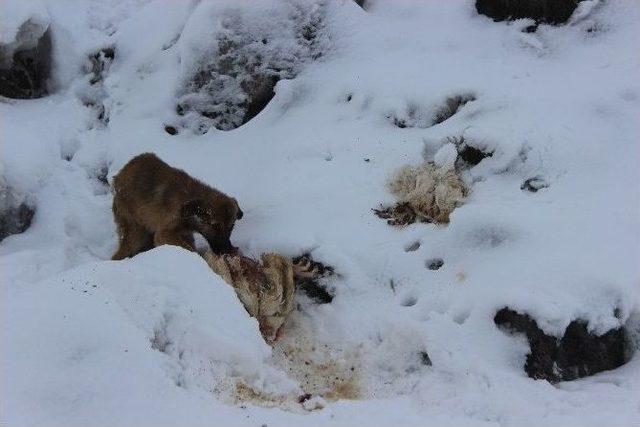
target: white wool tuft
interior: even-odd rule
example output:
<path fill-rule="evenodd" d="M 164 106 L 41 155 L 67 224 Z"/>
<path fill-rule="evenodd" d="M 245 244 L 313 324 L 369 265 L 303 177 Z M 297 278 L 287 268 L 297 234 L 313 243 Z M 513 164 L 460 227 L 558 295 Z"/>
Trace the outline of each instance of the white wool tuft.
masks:
<path fill-rule="evenodd" d="M 408 203 L 420 217 L 440 223 L 448 223 L 451 212 L 463 202 L 468 193 L 467 187 L 454 169 L 442 167 L 437 167 L 432 161 L 418 166 L 405 165 L 398 170 L 388 183 L 388 187 L 391 193 L 395 195 L 401 203 Z"/>

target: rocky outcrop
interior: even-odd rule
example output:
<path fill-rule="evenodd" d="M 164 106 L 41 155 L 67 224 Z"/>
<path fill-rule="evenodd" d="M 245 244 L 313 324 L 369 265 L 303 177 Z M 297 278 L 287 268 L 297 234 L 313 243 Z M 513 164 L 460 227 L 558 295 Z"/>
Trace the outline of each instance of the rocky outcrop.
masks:
<path fill-rule="evenodd" d="M 570 17 L 581 0 L 476 0 L 476 9 L 478 13 L 489 17 L 496 21 L 512 20 L 523 18 L 529 18 L 534 19 L 537 23 L 558 24 L 565 23 Z"/>
<path fill-rule="evenodd" d="M 589 331 L 588 322 L 578 319 L 571 322 L 561 337 L 552 336 L 545 334 L 534 319 L 527 314 L 523 314 L 506 307 L 497 312 L 494 319 L 495 324 L 511 332 L 525 334 L 530 346 L 530 352 L 527 356 L 524 369 L 528 376 L 535 379 L 545 379 L 551 382 L 565 381 L 572 380 L 595 374 L 599 372 L 616 368 L 622 365 L 628 360 L 630 351 L 630 344 L 624 327 L 613 329 L 601 335 L 597 335 Z"/>
<path fill-rule="evenodd" d="M 26 198 L 16 195 L 14 191 L 7 185 L 2 177 L 0 177 L 0 242 L 10 235 L 22 233 L 28 229 L 35 213 L 35 208 L 34 204 L 27 201 Z"/>
<path fill-rule="evenodd" d="M 322 56 L 326 42 L 325 21 L 326 5 L 320 2 L 316 4 L 297 4 L 293 2 L 283 2 L 274 10 L 269 10 L 276 22 L 268 26 L 261 25 L 263 16 L 257 17 L 252 5 L 231 10 L 216 10 L 216 20 L 220 27 L 215 30 L 215 40 L 211 40 L 210 45 L 195 49 L 195 59 L 185 68 L 182 85 L 176 107 L 177 118 L 175 123 L 170 124 L 168 134 L 178 134 L 181 128 L 188 128 L 197 133 L 205 133 L 211 126 L 221 130 L 231 130 L 245 124 L 265 108 L 275 94 L 274 89 L 277 82 L 282 79 L 291 79 L 297 75 L 306 63 Z M 199 40 L 194 44 L 203 43 Z"/>
<path fill-rule="evenodd" d="M 40 98 L 48 93 L 47 87 L 51 66 L 51 33 L 48 27 L 48 22 L 36 17 L 32 17 L 20 25 L 14 36 L 0 41 L 0 95 L 8 98 L 25 99 Z"/>

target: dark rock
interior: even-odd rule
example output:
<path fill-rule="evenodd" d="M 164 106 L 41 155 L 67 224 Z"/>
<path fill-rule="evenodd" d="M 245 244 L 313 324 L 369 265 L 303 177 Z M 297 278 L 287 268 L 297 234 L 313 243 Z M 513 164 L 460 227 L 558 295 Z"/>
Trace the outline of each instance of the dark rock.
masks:
<path fill-rule="evenodd" d="M 496 21 L 511 20 L 525 18 L 530 18 L 539 23 L 556 24 L 561 24 L 567 21 L 581 0 L 476 0 L 476 9 L 478 13 L 489 17 Z"/>
<path fill-rule="evenodd" d="M 10 235 L 22 233 L 27 230 L 30 226 L 36 210 L 35 204 L 22 194 L 15 191 L 6 181 L 5 177 L 0 174 L 0 241 Z"/>
<path fill-rule="evenodd" d="M 166 132 L 171 135 L 175 135 L 179 132 L 177 130 L 174 126 L 170 126 L 168 125 L 164 127 L 165 132 Z"/>
<path fill-rule="evenodd" d="M 420 360 L 423 365 L 428 366 L 432 366 L 432 362 L 427 352 L 425 351 L 420 351 L 419 354 Z"/>
<path fill-rule="evenodd" d="M 275 95 L 274 88 L 279 79 L 277 76 L 271 76 L 257 75 L 253 80 L 242 82 L 241 86 L 245 93 L 250 94 L 249 101 L 246 106 L 246 111 L 244 115 L 243 122 L 247 122 L 253 118 L 264 109 Z"/>
<path fill-rule="evenodd" d="M 51 55 L 52 51 L 50 30 L 47 30 L 39 39 L 35 47 L 27 48 L 17 47 L 15 51 L 6 46 L 0 46 L 0 95 L 10 98 L 19 99 L 31 99 L 43 97 L 49 93 L 47 85 L 51 68 Z M 28 27 L 28 22 L 21 27 L 20 31 Z"/>
<path fill-rule="evenodd" d="M 454 142 L 457 146 L 458 155 L 455 166 L 457 170 L 464 170 L 479 164 L 482 160 L 493 155 L 493 152 L 485 152 L 478 148 L 468 144 L 462 136 Z"/>
<path fill-rule="evenodd" d="M 520 188 L 525 191 L 534 192 L 534 193 L 541 189 L 549 187 L 549 183 L 544 179 L 540 177 L 534 177 L 528 179 L 524 181 Z"/>
<path fill-rule="evenodd" d="M 22 233 L 28 229 L 31 224 L 35 212 L 35 208 L 24 202 L 16 206 L 3 207 L 0 211 L 0 241 L 9 236 L 10 235 Z"/>
<path fill-rule="evenodd" d="M 354 2 L 364 10 L 366 10 L 367 2 L 367 0 L 353 0 Z"/>
<path fill-rule="evenodd" d="M 530 352 L 527 356 L 524 369 L 528 376 L 535 379 L 543 379 L 553 382 L 572 380 L 595 374 L 599 372 L 616 368 L 627 362 L 630 351 L 629 344 L 624 327 L 613 329 L 600 336 L 588 331 L 588 322 L 579 319 L 572 321 L 566 329 L 562 337 L 547 336 L 538 326 L 536 321 L 527 314 L 522 314 L 505 307 L 497 312 L 494 318 L 495 324 L 510 331 L 525 334 L 529 342 Z"/>

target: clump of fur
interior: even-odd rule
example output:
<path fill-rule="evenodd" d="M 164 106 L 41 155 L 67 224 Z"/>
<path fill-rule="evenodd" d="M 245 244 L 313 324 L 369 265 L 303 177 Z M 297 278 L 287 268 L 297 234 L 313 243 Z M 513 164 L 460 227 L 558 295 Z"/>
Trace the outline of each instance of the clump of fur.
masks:
<path fill-rule="evenodd" d="M 218 255 L 209 250 L 204 254 L 204 258 L 212 269 L 233 287 L 241 301 L 250 315 L 258 320 L 261 332 L 267 341 L 273 341 L 276 337 L 278 331 L 294 307 L 293 297 L 295 292 L 294 273 L 293 265 L 290 259 L 274 253 L 262 253 L 260 262 L 239 254 Z"/>
<path fill-rule="evenodd" d="M 229 284 L 233 287 L 248 313 L 258 320 L 261 333 L 267 342 L 273 342 L 278 338 L 281 328 L 294 307 L 294 298 L 297 287 L 318 303 L 330 303 L 334 297 L 316 281 L 321 278 L 335 274 L 334 268 L 313 260 L 310 254 L 306 253 L 293 259 L 274 253 L 263 253 L 260 262 L 243 255 L 238 251 L 230 254 L 217 254 L 208 249 L 203 255 L 209 266 Z"/>
<path fill-rule="evenodd" d="M 389 191 L 399 199 L 395 207 L 384 211 L 377 211 L 378 215 L 385 214 L 391 219 L 396 211 L 402 213 L 403 217 L 407 216 L 406 212 L 410 211 L 414 217 L 410 222 L 405 218 L 401 223 L 424 222 L 448 223 L 452 211 L 463 202 L 468 194 L 468 188 L 454 169 L 445 167 L 437 167 L 432 161 L 416 166 L 406 165 L 400 168 L 392 177 L 387 185 Z"/>

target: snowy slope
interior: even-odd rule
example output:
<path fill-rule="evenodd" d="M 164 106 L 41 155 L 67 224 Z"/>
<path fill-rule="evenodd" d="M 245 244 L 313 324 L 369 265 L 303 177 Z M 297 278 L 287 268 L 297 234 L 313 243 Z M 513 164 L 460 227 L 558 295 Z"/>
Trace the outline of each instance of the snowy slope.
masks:
<path fill-rule="evenodd" d="M 589 378 L 554 385 L 528 378 L 521 368 L 529 348 L 524 339 L 505 334 L 492 322 L 496 310 L 506 306 L 534 315 L 545 332 L 559 336 L 573 319 L 585 319 L 597 334 L 625 324 L 630 331 L 640 331 L 640 120 L 639 3 L 633 0 L 603 1 L 579 11 L 565 27 L 540 26 L 534 34 L 523 33 L 527 20 L 499 24 L 476 14 L 473 1 L 372 1 L 366 12 L 349 0 L 319 2 L 323 9 L 322 56 L 313 60 L 291 40 L 278 40 L 272 59 L 292 61 L 295 77 L 278 81 L 273 99 L 260 114 L 235 130 L 196 132 L 191 121 L 173 137 L 163 129 L 177 121 L 176 102 L 201 58 L 208 58 L 227 17 L 253 35 L 273 32 L 268 19 L 278 21 L 306 1 L 258 2 L 259 13 L 247 2 L 49 0 L 5 9 L 2 19 L 15 25 L 28 13 L 49 24 L 54 44 L 53 94 L 40 100 L 0 101 L 1 170 L 11 190 L 37 201 L 33 226 L 0 242 L 2 289 L 2 380 L 0 421 L 10 425 L 300 425 L 632 425 L 640 422 L 640 359 L 636 353 L 625 366 Z M 111 179 L 132 156 L 147 151 L 237 198 L 245 214 L 231 240 L 248 255 L 274 250 L 292 256 L 311 250 L 314 258 L 335 267 L 339 275 L 329 282 L 336 295 L 331 304 L 315 305 L 303 296 L 285 331 L 285 341 L 269 349 L 232 291 L 196 254 L 165 246 L 122 262 L 108 261 L 117 244 L 109 189 L 99 178 Z M 372 214 L 371 209 L 393 201 L 384 184 L 398 167 L 451 156 L 447 138 L 461 137 L 494 154 L 462 175 L 472 190 L 465 204 L 454 211 L 449 225 L 415 224 L 397 230 Z M 332 398 L 299 405 L 296 398 L 309 390 L 305 373 L 322 385 L 329 371 L 305 372 L 305 358 L 328 367 L 349 386 Z M 92 85 L 89 57 L 105 47 L 115 47 L 115 56 L 99 83 Z M 429 119 L 454 95 L 473 94 L 474 98 L 449 119 L 434 125 Z M 522 182 L 531 177 L 542 177 L 550 186 L 535 193 L 520 190 Z M 444 260 L 443 268 L 431 272 L 425 264 L 436 257 Z M 290 360 L 282 355 L 293 348 L 303 352 Z M 239 383 L 259 392 L 243 394 Z"/>

